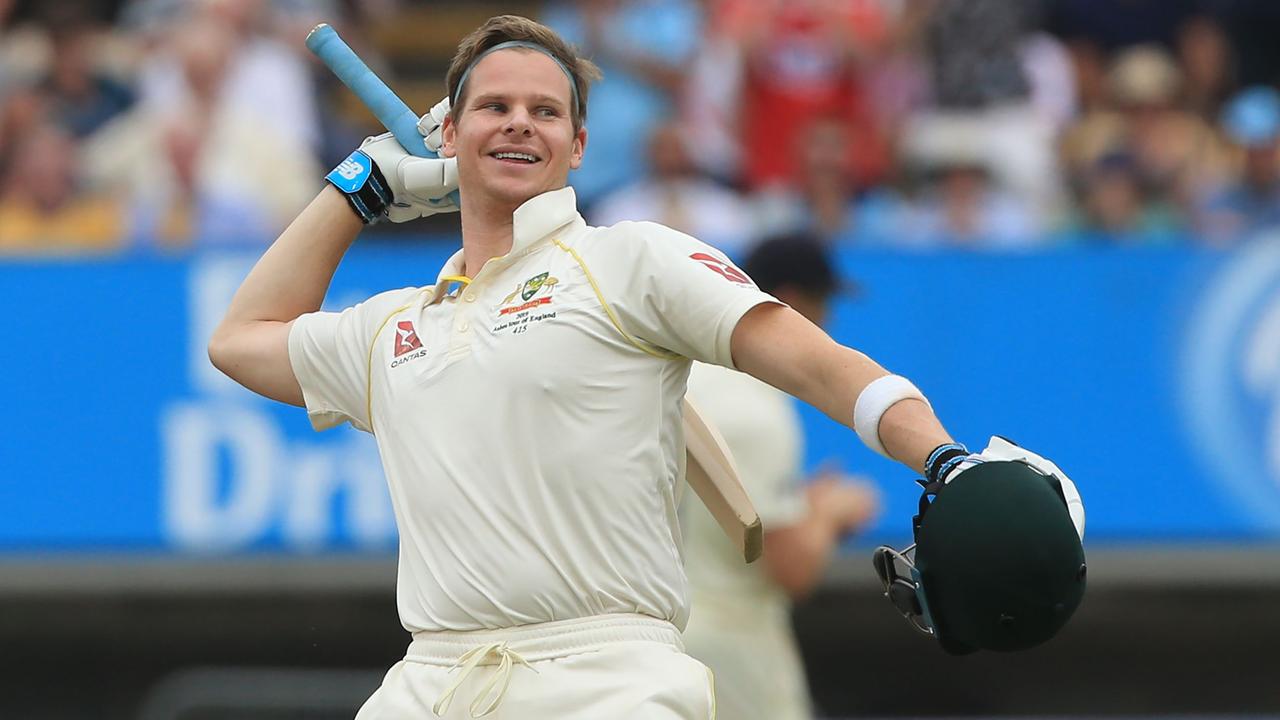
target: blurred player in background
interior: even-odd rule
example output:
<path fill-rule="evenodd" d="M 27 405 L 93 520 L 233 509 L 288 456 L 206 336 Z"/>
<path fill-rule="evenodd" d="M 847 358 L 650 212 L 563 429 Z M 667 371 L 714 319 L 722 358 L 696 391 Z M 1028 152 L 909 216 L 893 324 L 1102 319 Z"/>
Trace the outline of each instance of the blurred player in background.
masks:
<path fill-rule="evenodd" d="M 725 368 L 696 362 L 690 374 L 688 393 L 707 421 L 719 429 L 734 457 L 744 485 L 753 500 L 765 529 L 763 561 L 747 565 L 704 506 L 690 493 L 685 493 L 680 510 L 685 532 L 685 562 L 694 606 L 685 633 L 686 651 L 708 665 L 715 674 L 719 717 L 729 720 L 796 720 L 810 717 L 809 692 L 790 620 L 791 601 L 805 596 L 817 585 L 840 538 L 863 527 L 878 511 L 878 494 L 872 485 L 826 471 L 802 480 L 803 440 L 800 418 L 788 395 L 750 376 Z M 742 267 L 758 286 L 821 327 L 839 283 L 824 248 L 807 235 L 769 238 L 754 249 Z"/>
<path fill-rule="evenodd" d="M 411 157 L 390 134 L 368 140 L 326 178 L 331 184 L 296 218 L 248 274 L 209 343 L 210 358 L 224 373 L 264 396 L 304 407 L 318 430 L 346 423 L 376 435 L 400 535 L 398 610 L 414 641 L 358 715 L 361 720 L 407 717 L 565 719 L 714 717 L 714 697 L 707 667 L 684 653 L 680 633 L 690 613 L 675 497 L 685 460 L 681 406 L 692 359 L 737 368 L 809 402 L 855 429 L 866 444 L 941 483 L 970 455 L 952 441 L 915 385 L 830 338 L 801 315 L 762 291 L 718 250 L 661 225 L 637 222 L 592 229 L 580 217 L 567 173 L 583 161 L 587 91 L 598 71 L 548 28 L 523 18 L 501 15 L 464 38 L 446 76 L 451 105 L 439 104 L 419 125 L 428 148 L 437 141 L 445 159 Z M 342 312 L 318 312 L 337 266 L 365 224 L 386 219 L 397 222 L 460 209 L 463 244 L 431 285 L 384 292 Z"/>

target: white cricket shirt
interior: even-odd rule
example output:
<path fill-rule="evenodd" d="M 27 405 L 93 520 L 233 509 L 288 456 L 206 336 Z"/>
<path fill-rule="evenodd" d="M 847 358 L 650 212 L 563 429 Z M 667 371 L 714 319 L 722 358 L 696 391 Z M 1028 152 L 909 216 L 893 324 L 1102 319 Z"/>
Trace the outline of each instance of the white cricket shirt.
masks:
<path fill-rule="evenodd" d="M 684 626 L 689 610 L 674 492 L 686 458 L 680 411 L 691 359 L 731 366 L 730 336 L 745 311 L 772 298 L 761 291 L 717 250 L 658 224 L 626 222 L 607 228 L 588 227 L 578 213 L 571 187 L 534 197 L 514 212 L 514 246 L 509 254 L 489 260 L 468 285 L 451 290 L 444 277 L 462 274 L 461 250 L 446 264 L 434 286 L 385 292 L 340 313 L 317 312 L 296 319 L 289 337 L 289 353 L 312 423 L 318 430 L 347 422 L 376 436 L 400 532 L 398 607 L 404 628 L 413 631 L 486 629 L 620 612 L 644 613 Z"/>

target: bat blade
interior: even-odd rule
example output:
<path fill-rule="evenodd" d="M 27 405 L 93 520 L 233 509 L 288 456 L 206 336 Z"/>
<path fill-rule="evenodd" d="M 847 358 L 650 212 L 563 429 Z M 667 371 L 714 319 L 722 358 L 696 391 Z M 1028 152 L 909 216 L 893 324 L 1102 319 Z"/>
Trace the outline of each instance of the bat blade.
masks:
<path fill-rule="evenodd" d="M 686 479 L 722 529 L 743 555 L 745 562 L 750 563 L 759 558 L 763 550 L 763 528 L 758 514 L 740 479 L 730 452 L 720 434 L 703 420 L 696 408 L 686 397 L 684 404 L 684 428 L 687 452 Z"/>

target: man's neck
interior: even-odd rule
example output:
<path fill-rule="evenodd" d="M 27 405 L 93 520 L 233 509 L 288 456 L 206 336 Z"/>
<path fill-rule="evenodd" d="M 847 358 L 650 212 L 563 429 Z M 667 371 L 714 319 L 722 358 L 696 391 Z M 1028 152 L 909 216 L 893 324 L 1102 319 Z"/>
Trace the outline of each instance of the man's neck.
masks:
<path fill-rule="evenodd" d="M 509 253 L 513 246 L 514 230 L 513 216 L 516 208 L 498 202 L 465 202 L 461 209 L 461 220 L 463 244 L 464 272 L 467 277 L 474 278 L 489 259 Z"/>

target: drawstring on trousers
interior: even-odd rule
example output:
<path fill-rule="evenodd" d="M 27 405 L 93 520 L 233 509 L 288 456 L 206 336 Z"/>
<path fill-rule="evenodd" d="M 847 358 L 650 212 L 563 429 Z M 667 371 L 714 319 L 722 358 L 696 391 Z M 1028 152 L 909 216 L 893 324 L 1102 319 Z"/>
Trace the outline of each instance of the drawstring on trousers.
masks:
<path fill-rule="evenodd" d="M 510 649 L 505 641 L 478 646 L 464 653 L 450 668 L 449 673 L 461 667 L 461 672 L 432 708 L 437 717 L 442 717 L 447 710 L 456 692 L 475 669 L 492 655 L 498 658 L 497 669 L 493 676 L 472 701 L 470 708 L 471 718 L 480 718 L 495 712 L 506 692 L 514 665 L 520 664 L 538 673 L 520 654 Z"/>

